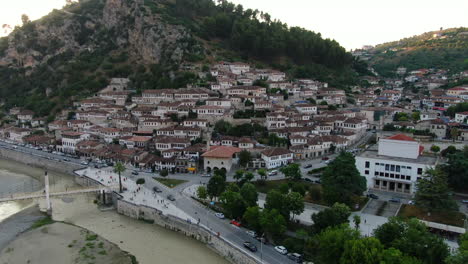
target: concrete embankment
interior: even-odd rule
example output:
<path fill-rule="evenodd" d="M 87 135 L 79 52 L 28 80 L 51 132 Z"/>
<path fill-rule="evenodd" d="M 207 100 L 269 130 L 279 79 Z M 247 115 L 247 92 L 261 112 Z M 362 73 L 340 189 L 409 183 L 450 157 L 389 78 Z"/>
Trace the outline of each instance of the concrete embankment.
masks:
<path fill-rule="evenodd" d="M 143 220 L 163 227 L 175 231 L 202 242 L 208 245 L 219 254 L 233 263 L 242 264 L 257 264 L 261 262 L 252 257 L 241 249 L 206 228 L 195 223 L 191 223 L 169 215 L 164 215 L 157 209 L 141 205 L 137 205 L 121 200 L 117 200 L 117 211 L 122 214 L 133 218 Z"/>
<path fill-rule="evenodd" d="M 31 166 L 39 168 L 46 170 L 54 171 L 62 173 L 73 174 L 73 170 L 74 171 L 84 166 L 68 162 L 64 162 L 55 160 L 50 160 L 45 158 L 30 154 L 13 150 L 8 149 L 0 148 L 0 158 L 4 159 L 11 160 L 25 164 Z"/>

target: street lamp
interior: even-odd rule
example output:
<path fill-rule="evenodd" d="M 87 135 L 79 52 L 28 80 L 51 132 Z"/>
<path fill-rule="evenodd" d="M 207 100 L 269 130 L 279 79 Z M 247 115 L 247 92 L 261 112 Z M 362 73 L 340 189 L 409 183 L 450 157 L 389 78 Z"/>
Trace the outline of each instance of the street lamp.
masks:
<path fill-rule="evenodd" d="M 263 244 L 264 234 L 263 232 L 260 240 L 260 249 L 261 249 L 260 253 L 261 257 L 261 263 L 263 263 Z"/>

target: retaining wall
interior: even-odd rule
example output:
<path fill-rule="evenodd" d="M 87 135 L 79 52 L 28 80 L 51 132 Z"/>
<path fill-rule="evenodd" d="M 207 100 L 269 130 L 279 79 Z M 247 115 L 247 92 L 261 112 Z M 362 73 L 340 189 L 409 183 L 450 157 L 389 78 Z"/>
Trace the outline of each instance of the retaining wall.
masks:
<path fill-rule="evenodd" d="M 41 157 L 27 153 L 17 151 L 8 149 L 0 148 L 0 158 L 11 160 L 25 164 L 31 166 L 41 168 L 52 171 L 74 175 L 73 174 L 74 171 L 83 167 L 83 166 L 76 164 L 61 161 L 51 160 Z"/>
<path fill-rule="evenodd" d="M 198 240 L 203 243 L 207 244 L 223 257 L 234 263 L 241 264 L 258 264 L 260 262 L 242 250 L 237 246 L 225 240 L 221 237 L 219 237 L 213 232 L 195 223 L 191 223 L 170 215 L 163 215 L 162 212 L 154 208 L 141 205 L 137 205 L 121 200 L 117 200 L 117 211 L 121 214 L 137 219 L 140 219 L 153 222 L 158 225 L 163 227 L 180 233 Z"/>

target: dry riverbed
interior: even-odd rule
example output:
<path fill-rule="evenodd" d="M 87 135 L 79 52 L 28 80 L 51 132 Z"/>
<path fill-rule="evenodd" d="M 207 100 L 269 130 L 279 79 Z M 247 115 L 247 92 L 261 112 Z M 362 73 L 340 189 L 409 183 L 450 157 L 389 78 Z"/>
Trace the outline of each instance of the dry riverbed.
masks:
<path fill-rule="evenodd" d="M 24 233 L 5 248 L 3 250 L 0 255 L 0 264 L 28 263 L 71 263 L 76 264 L 87 263 L 85 264 L 96 263 L 132 264 L 132 257 L 128 254 L 120 250 L 117 246 L 86 230 L 75 226 L 59 222 L 55 222 L 34 228 Z M 44 223 L 48 223 L 47 218 L 39 221 Z"/>

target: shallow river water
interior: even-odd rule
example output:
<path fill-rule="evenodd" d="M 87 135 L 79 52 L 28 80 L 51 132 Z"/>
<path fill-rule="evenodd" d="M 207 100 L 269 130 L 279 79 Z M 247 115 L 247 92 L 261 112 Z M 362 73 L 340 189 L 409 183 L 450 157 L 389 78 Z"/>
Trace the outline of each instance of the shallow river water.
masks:
<path fill-rule="evenodd" d="M 158 226 L 149 224 L 120 215 L 113 211 L 99 211 L 93 202 L 96 198 L 92 195 L 76 195 L 76 196 L 59 199 L 52 199 L 53 216 L 54 220 L 69 222 L 94 232 L 117 245 L 122 249 L 134 255 L 141 264 L 178 263 L 224 264 L 228 262 L 219 256 L 203 244 Z M 36 184 L 40 188 L 41 177 L 44 173 L 43 170 L 16 163 L 10 161 L 0 160 L 0 195 L 20 186 L 32 185 Z M 52 192 L 75 186 L 74 185 L 72 176 L 49 172 Z M 0 222 L 4 219 L 31 205 L 32 201 L 24 201 L 11 203 L 0 203 Z"/>

